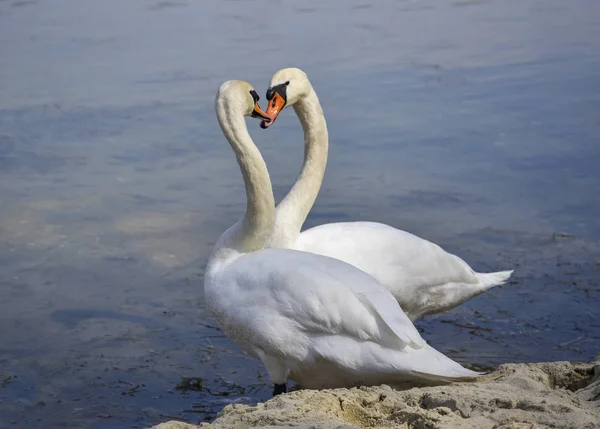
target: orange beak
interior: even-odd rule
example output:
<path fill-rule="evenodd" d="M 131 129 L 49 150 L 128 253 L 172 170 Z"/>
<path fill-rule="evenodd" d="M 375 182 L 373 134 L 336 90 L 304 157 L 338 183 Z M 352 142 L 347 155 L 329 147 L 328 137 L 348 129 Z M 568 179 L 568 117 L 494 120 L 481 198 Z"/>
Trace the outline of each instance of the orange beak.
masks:
<path fill-rule="evenodd" d="M 255 102 L 253 111 L 252 112 L 251 116 L 254 118 L 260 119 L 264 120 L 262 122 L 271 120 L 267 113 L 262 110 L 259 105 L 258 102 Z"/>
<path fill-rule="evenodd" d="M 284 97 L 279 94 L 276 91 L 273 97 L 270 101 L 269 99 L 269 104 L 266 113 L 268 120 L 263 120 L 261 123 L 261 128 L 265 129 L 272 125 L 278 116 L 285 105 L 286 101 Z"/>

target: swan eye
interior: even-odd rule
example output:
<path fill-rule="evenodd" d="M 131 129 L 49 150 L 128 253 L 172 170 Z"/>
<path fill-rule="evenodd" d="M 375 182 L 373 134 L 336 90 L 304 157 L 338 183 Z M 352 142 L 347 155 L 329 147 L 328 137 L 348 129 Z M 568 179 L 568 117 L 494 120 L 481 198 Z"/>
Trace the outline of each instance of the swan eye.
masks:
<path fill-rule="evenodd" d="M 251 90 L 249 91 L 255 103 L 259 103 L 257 102 L 261 99 L 260 98 L 258 94 L 255 90 Z"/>

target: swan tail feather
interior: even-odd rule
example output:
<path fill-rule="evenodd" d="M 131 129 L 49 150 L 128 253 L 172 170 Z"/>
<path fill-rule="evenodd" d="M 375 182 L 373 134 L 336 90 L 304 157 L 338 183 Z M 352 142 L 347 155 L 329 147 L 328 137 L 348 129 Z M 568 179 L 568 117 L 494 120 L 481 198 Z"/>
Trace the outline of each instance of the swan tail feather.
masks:
<path fill-rule="evenodd" d="M 425 381 L 432 383 L 446 383 L 459 382 L 472 381 L 481 376 L 486 374 L 484 373 L 480 373 L 463 368 L 466 370 L 471 372 L 464 375 L 442 375 L 438 374 L 434 375 L 418 371 L 413 371 L 414 374 Z"/>
<path fill-rule="evenodd" d="M 426 298 L 430 300 L 429 305 L 410 313 L 410 317 L 413 321 L 425 315 L 438 313 L 455 307 L 474 297 L 479 295 L 497 286 L 504 284 L 510 277 L 514 270 L 489 273 L 474 273 L 476 282 L 458 282 L 446 283 L 433 289 L 435 293 L 425 292 L 430 293 Z"/>
<path fill-rule="evenodd" d="M 415 352 L 413 362 L 411 366 L 411 372 L 416 376 L 424 381 L 436 383 L 445 383 L 461 381 L 471 381 L 485 374 L 468 369 L 431 347 L 427 346 L 426 348 L 419 350 Z"/>
<path fill-rule="evenodd" d="M 504 271 L 489 273 L 475 273 L 478 280 L 478 286 L 482 292 L 496 286 L 498 286 L 506 283 L 512 274 L 514 270 L 507 270 L 509 271 Z"/>

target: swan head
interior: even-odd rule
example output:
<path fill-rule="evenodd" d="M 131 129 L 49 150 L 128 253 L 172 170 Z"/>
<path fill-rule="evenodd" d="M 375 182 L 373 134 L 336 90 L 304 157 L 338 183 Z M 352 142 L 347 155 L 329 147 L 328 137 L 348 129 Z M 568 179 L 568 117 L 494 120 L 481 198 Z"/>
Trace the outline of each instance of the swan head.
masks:
<path fill-rule="evenodd" d="M 269 88 L 266 93 L 266 97 L 268 102 L 268 107 L 266 113 L 269 119 L 261 121 L 261 127 L 264 129 L 272 125 L 277 117 L 284 108 L 291 106 L 300 101 L 310 93 L 312 87 L 306 73 L 297 68 L 286 68 L 278 71 L 272 76 Z"/>
<path fill-rule="evenodd" d="M 217 113 L 225 112 L 247 116 L 264 120 L 271 120 L 260 107 L 258 103 L 260 97 L 249 82 L 238 80 L 230 80 L 223 83 L 218 90 L 215 104 Z"/>

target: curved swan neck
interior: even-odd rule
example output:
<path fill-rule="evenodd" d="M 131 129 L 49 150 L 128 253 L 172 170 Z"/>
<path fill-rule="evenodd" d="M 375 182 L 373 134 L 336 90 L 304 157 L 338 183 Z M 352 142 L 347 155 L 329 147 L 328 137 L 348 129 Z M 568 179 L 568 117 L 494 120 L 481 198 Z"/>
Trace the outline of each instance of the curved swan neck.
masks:
<path fill-rule="evenodd" d="M 283 240 L 295 240 L 301 229 L 318 195 L 326 168 L 328 153 L 328 131 L 323 111 L 318 98 L 312 86 L 309 93 L 293 106 L 302 126 L 304 134 L 304 164 L 297 180 L 292 188 L 276 208 L 277 220 L 276 229 L 271 240 L 271 245 L 280 245 Z"/>
<path fill-rule="evenodd" d="M 262 249 L 273 228 L 275 215 L 274 200 L 271 183 L 266 165 L 259 151 L 248 132 L 246 123 L 243 115 L 226 105 L 217 104 L 217 117 L 223 133 L 234 151 L 244 180 L 247 200 L 246 212 L 243 218 L 227 230 L 220 238 L 215 247 L 214 255 L 219 249 L 227 248 L 241 253 L 245 253 Z"/>

